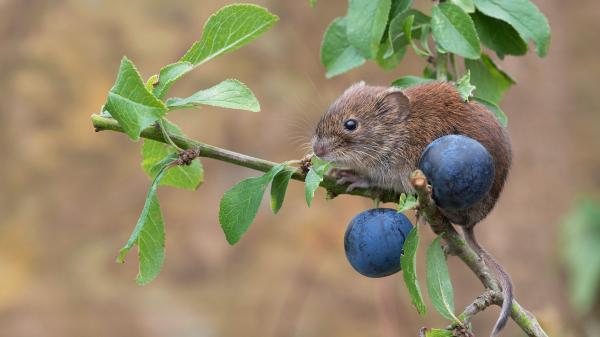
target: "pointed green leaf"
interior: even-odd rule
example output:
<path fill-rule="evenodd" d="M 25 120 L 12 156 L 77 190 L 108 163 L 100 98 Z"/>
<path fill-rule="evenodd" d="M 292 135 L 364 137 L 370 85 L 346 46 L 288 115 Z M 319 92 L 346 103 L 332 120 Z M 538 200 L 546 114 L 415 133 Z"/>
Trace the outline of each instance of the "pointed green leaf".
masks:
<path fill-rule="evenodd" d="M 500 58 L 502 58 L 506 55 L 523 55 L 527 53 L 528 49 L 526 42 L 522 39 L 517 31 L 509 24 L 501 20 L 490 17 L 478 11 L 470 15 L 473 20 L 479 37 L 483 45 L 495 51 Z"/>
<path fill-rule="evenodd" d="M 404 12 L 410 9 L 411 5 L 412 7 L 413 0 L 392 0 L 391 3 L 391 7 L 389 15 L 390 20 L 391 19 Z"/>
<path fill-rule="evenodd" d="M 472 97 L 472 99 L 482 104 L 488 108 L 497 118 L 500 123 L 503 127 L 507 127 L 508 119 L 506 115 L 497 104 L 489 101 L 483 98 L 475 96 L 476 97 Z"/>
<path fill-rule="evenodd" d="M 473 13 L 475 10 L 474 1 L 472 0 L 449 0 L 449 2 L 458 6 L 466 12 L 469 13 Z"/>
<path fill-rule="evenodd" d="M 366 60 L 357 49 L 350 45 L 346 33 L 346 18 L 336 18 L 328 27 L 324 35 L 320 51 L 322 64 L 326 67 L 326 77 L 330 78 L 341 74 L 364 64 Z"/>
<path fill-rule="evenodd" d="M 454 312 L 455 308 L 454 301 L 454 294 L 444 254 L 440 242 L 441 238 L 438 236 L 427 249 L 426 254 L 427 265 L 426 272 L 427 287 L 430 299 L 435 309 L 446 319 L 460 323 Z"/>
<path fill-rule="evenodd" d="M 465 102 L 468 101 L 471 96 L 472 96 L 473 92 L 473 91 L 477 88 L 471 84 L 471 77 L 470 72 L 471 71 L 467 70 L 466 74 L 462 77 L 456 82 L 456 86 L 457 90 Z"/>
<path fill-rule="evenodd" d="M 392 85 L 396 87 L 402 88 L 406 88 L 417 85 L 427 83 L 434 82 L 434 80 L 426 78 L 415 76 L 405 76 L 400 78 L 399 78 L 392 82 Z"/>
<path fill-rule="evenodd" d="M 468 14 L 459 7 L 450 3 L 442 3 L 433 7 L 431 23 L 434 41 L 446 51 L 457 54 L 466 58 L 477 59 L 480 57 L 481 51 L 480 43 L 472 20 Z"/>
<path fill-rule="evenodd" d="M 220 202 L 219 221 L 229 244 L 233 245 L 239 241 L 244 233 L 246 232 L 253 221 L 257 213 L 267 186 L 271 183 L 273 179 L 285 166 L 283 163 L 275 166 L 269 171 L 262 176 L 245 179 L 240 182 L 224 193 Z"/>
<path fill-rule="evenodd" d="M 401 254 L 401 269 L 402 267 L 404 281 L 411 297 L 411 300 L 420 315 L 425 315 L 427 311 L 424 302 L 420 286 L 417 278 L 416 267 L 416 254 L 420 239 L 417 226 L 415 226 L 409 234 L 404 243 L 404 251 L 402 256 Z"/>
<path fill-rule="evenodd" d="M 536 52 L 538 56 L 543 57 L 547 54 L 550 43 L 550 28 L 547 19 L 531 1 L 527 0 L 475 0 L 475 5 L 477 9 L 486 15 L 506 22 L 513 26 L 520 35 L 524 41 L 534 40 L 536 46 Z"/>
<path fill-rule="evenodd" d="M 261 110 L 257 99 L 250 89 L 240 81 L 233 79 L 228 79 L 208 89 L 199 91 L 187 98 L 169 98 L 166 103 L 169 109 L 174 109 L 191 108 L 206 105 L 235 109 L 247 110 L 256 112 Z"/>
<path fill-rule="evenodd" d="M 163 99 L 168 91 L 173 85 L 176 81 L 189 72 L 195 67 L 189 62 L 181 61 L 166 66 L 161 69 L 158 78 L 158 82 L 154 86 L 153 90 L 153 94 L 160 99 Z"/>
<path fill-rule="evenodd" d="M 287 189 L 288 184 L 294 172 L 293 170 L 289 169 L 284 169 L 277 174 L 274 178 L 271 187 L 271 208 L 274 214 L 278 213 L 283 203 Z"/>
<path fill-rule="evenodd" d="M 408 194 L 402 193 L 400 196 L 398 204 L 398 212 L 405 212 L 409 210 L 415 209 L 418 205 L 418 200 L 416 195 L 412 194 Z"/>
<path fill-rule="evenodd" d="M 104 108 L 111 116 L 117 120 L 127 135 L 133 140 L 139 139 L 140 131 L 147 127 L 166 114 L 167 110 L 163 102 L 158 99 L 150 92 L 146 88 L 145 84 L 135 66 L 130 60 L 124 57 L 121 63 L 116 82 L 108 94 L 108 98 Z"/>
<path fill-rule="evenodd" d="M 311 160 L 311 166 L 306 176 L 305 181 L 305 195 L 307 204 L 310 208 L 316 190 L 319 186 L 322 181 L 325 174 L 332 165 L 328 162 L 324 161 L 315 156 L 313 156 Z"/>
<path fill-rule="evenodd" d="M 471 72 L 471 82 L 476 86 L 475 95 L 494 103 L 498 104 L 506 90 L 516 82 L 500 69 L 496 65 L 487 55 L 483 54 L 480 60 L 471 60 L 465 59 L 465 67 Z"/>
<path fill-rule="evenodd" d="M 124 264 L 125 256 L 136 243 L 138 245 L 139 253 L 139 271 L 136 280 L 138 284 L 143 285 L 148 284 L 157 276 L 161 269 L 164 259 L 165 234 L 164 229 L 164 224 L 158 199 L 156 194 L 158 185 L 168 170 L 170 159 L 164 163 L 151 185 L 148 192 L 145 203 L 136 225 L 127 243 L 120 251 L 117 261 Z"/>
<path fill-rule="evenodd" d="M 211 16 L 205 25 L 201 40 L 196 42 L 180 61 L 166 66 L 161 69 L 158 82 L 154 87 L 153 92 L 156 97 L 163 98 L 176 81 L 199 65 L 208 61 L 218 56 L 237 49 L 248 43 L 270 28 L 279 19 L 264 8 L 249 4 L 235 4 L 224 7 L 215 14 Z"/>
<path fill-rule="evenodd" d="M 442 329 L 427 329 L 425 333 L 425 337 L 452 337 L 454 336 L 453 332 L 448 330 Z"/>
<path fill-rule="evenodd" d="M 406 37 L 405 30 L 406 22 L 408 17 L 412 16 L 413 20 L 410 28 L 412 37 L 419 40 L 421 37 L 421 30 L 423 26 L 429 25 L 431 18 L 417 10 L 411 9 L 401 13 L 393 18 L 390 22 L 389 27 L 388 39 L 395 50 L 403 48 L 410 43 L 408 38 Z"/>
<path fill-rule="evenodd" d="M 376 59 L 375 59 L 378 65 L 385 70 L 390 70 L 394 69 L 398 65 L 405 55 L 407 49 L 404 47 L 399 48 L 395 51 L 391 45 L 389 39 L 381 44 L 380 48 L 377 53 Z"/>
<path fill-rule="evenodd" d="M 204 27 L 202 37 L 199 41 L 195 42 L 189 51 L 182 57 L 181 61 L 187 61 L 197 66 L 225 53 L 235 50 L 250 42 L 273 26 L 278 21 L 278 17 L 272 14 L 266 9 L 256 5 L 250 4 L 234 4 L 223 7 L 215 14 L 210 17 Z"/>
<path fill-rule="evenodd" d="M 160 185 L 166 185 L 181 189 L 194 190 L 203 182 L 203 169 L 200 160 L 196 159 L 188 166 L 177 166 L 170 169 L 160 181 Z M 142 169 L 149 175 L 151 179 L 155 178 L 161 166 L 156 163 L 160 163 L 161 159 L 166 158 L 170 155 L 173 155 L 173 159 L 177 159 L 177 151 L 167 144 L 147 139 L 145 139 L 142 148 Z M 167 128 L 170 134 L 184 136 L 179 128 L 172 123 L 166 122 Z"/>
<path fill-rule="evenodd" d="M 391 6 L 391 0 L 349 0 L 347 19 L 351 24 L 347 26 L 347 34 L 348 40 L 360 53 L 364 57 L 368 59 L 375 58 L 380 42 L 385 30 Z"/>

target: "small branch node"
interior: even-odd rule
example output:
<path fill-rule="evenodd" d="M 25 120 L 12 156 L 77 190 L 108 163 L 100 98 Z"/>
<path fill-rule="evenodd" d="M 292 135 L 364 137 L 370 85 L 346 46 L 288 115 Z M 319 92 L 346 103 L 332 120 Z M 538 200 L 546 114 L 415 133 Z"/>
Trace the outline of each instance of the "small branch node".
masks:
<path fill-rule="evenodd" d="M 314 154 L 312 153 L 310 153 L 306 155 L 300 160 L 300 170 L 305 174 L 307 174 L 310 168 L 311 164 L 311 160 Z"/>

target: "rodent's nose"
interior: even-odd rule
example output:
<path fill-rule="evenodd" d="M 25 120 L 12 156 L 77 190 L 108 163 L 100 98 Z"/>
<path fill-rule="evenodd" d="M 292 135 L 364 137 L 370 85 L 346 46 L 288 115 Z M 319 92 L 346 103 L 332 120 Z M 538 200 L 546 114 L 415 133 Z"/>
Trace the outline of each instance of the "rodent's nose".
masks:
<path fill-rule="evenodd" d="M 327 147 L 324 143 L 318 142 L 313 145 L 313 151 L 316 156 L 321 158 L 327 155 L 328 151 Z"/>

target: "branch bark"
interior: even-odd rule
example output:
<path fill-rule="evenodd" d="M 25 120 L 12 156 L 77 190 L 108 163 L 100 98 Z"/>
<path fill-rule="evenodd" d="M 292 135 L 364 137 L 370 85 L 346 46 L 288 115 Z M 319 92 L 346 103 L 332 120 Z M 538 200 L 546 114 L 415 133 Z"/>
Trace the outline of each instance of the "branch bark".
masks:
<path fill-rule="evenodd" d="M 483 261 L 441 213 L 432 198 L 432 190 L 424 174 L 419 169 L 411 174 L 411 182 L 417 193 L 419 201 L 419 212 L 431 226 L 433 231 L 444 239 L 449 249 L 450 253 L 458 257 L 475 273 L 486 288 L 494 292 L 494 299 L 493 304 L 498 305 L 502 303 L 502 298 L 501 289 L 493 275 Z M 534 316 L 526 310 L 515 300 L 513 299 L 511 317 L 520 328 L 530 337 L 548 337 Z"/>
<path fill-rule="evenodd" d="M 277 163 L 228 150 L 204 143 L 185 137 L 169 134 L 169 138 L 179 147 L 183 149 L 197 149 L 199 153 L 199 157 L 203 157 L 215 159 L 236 165 L 264 172 L 269 171 Z M 348 185 L 338 185 L 335 177 L 326 175 L 320 186 L 326 189 L 330 195 L 335 196 L 345 194 L 361 196 L 373 199 L 377 199 L 383 202 L 397 202 L 399 198 L 398 194 L 392 191 L 376 191 L 368 189 L 360 188 L 355 189 L 349 192 L 346 189 Z M 124 133 L 122 128 L 115 119 L 95 114 L 91 116 L 92 122 L 96 132 L 108 130 Z M 140 136 L 143 138 L 168 143 L 160 129 L 155 127 L 149 127 L 141 131 Z M 306 174 L 297 168 L 292 177 L 293 180 L 304 181 Z"/>
<path fill-rule="evenodd" d="M 467 244 L 463 238 L 440 212 L 431 196 L 431 189 L 423 172 L 416 170 L 411 177 L 411 181 L 419 197 L 420 207 L 419 214 L 424 217 L 436 234 L 442 234 L 450 253 L 460 258 L 475 274 L 486 288 L 493 292 L 493 304 L 502 303 L 501 289 L 491 272 L 475 252 Z M 211 158 L 244 167 L 266 172 L 278 163 L 245 155 L 180 136 L 169 134 L 174 143 L 182 149 L 196 149 L 201 157 Z M 350 192 L 346 191 L 347 185 L 338 185 L 335 178 L 331 176 L 325 176 L 320 186 L 326 189 L 330 195 L 340 195 L 345 194 L 361 196 L 386 202 L 397 202 L 399 198 L 398 194 L 392 191 L 376 191 L 368 189 L 355 189 Z M 522 330 L 530 337 L 548 337 L 534 316 L 523 308 L 517 301 L 513 300 L 511 317 Z M 94 127 L 97 132 L 106 130 L 124 132 L 115 119 L 94 114 L 91 118 Z M 141 137 L 165 143 L 168 142 L 159 128 L 149 127 L 141 131 Z M 479 310 L 478 303 L 474 303 L 472 307 L 467 307 L 461 316 L 468 318 L 484 309 Z M 292 178 L 299 181 L 304 181 L 305 173 L 296 168 Z"/>

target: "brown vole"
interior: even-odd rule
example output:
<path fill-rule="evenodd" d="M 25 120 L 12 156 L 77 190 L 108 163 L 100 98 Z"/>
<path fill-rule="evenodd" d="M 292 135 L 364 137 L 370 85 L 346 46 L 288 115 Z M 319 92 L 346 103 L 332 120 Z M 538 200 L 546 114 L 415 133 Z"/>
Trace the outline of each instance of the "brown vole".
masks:
<path fill-rule="evenodd" d="M 410 193 L 414 192 L 409 179 L 410 173 L 417 169 L 420 156 L 426 146 L 439 137 L 452 134 L 464 135 L 479 141 L 494 158 L 495 176 L 492 188 L 482 200 L 466 210 L 456 211 L 441 210 L 451 222 L 462 227 L 467 241 L 498 274 L 504 297 L 501 314 L 492 333 L 493 337 L 504 327 L 510 313 L 512 300 L 512 285 L 509 277 L 490 255 L 479 246 L 472 229 L 492 210 L 503 188 L 511 163 L 511 148 L 509 136 L 493 114 L 482 105 L 475 102 L 465 102 L 452 84 L 445 82 L 434 82 L 416 86 L 403 90 L 396 88 L 369 86 L 361 82 L 350 87 L 332 104 L 318 123 L 312 142 L 314 153 L 319 157 L 335 164 L 340 179 L 340 183 L 351 182 L 349 188 L 372 187 Z"/>

